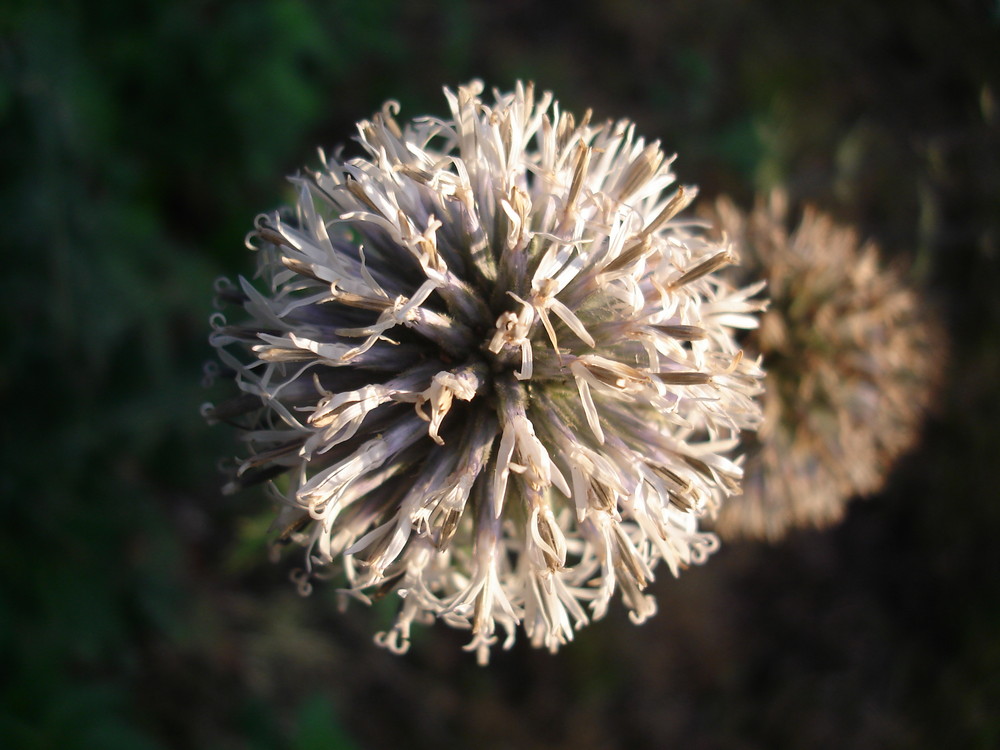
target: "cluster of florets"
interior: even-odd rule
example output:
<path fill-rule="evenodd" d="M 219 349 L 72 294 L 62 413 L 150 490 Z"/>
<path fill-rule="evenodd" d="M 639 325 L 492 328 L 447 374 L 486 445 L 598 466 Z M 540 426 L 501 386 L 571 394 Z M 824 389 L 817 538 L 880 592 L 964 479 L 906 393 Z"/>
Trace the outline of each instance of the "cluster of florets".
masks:
<path fill-rule="evenodd" d="M 280 504 L 279 537 L 305 546 L 305 566 L 295 575 L 303 591 L 324 571 L 339 576 L 345 593 L 366 601 L 391 594 L 400 600 L 395 624 L 376 639 L 396 652 L 407 649 L 412 623 L 439 620 L 472 631 L 470 647 L 484 662 L 501 632 L 510 646 L 520 625 L 534 644 L 555 649 L 588 621 L 603 616 L 617 591 L 637 623 L 656 609 L 647 588 L 661 560 L 674 575 L 714 551 L 718 538 L 699 527 L 740 484 L 742 469 L 734 453 L 743 432 L 759 426 L 762 370 L 735 344 L 734 329 L 754 328 L 761 284 L 735 289 L 716 272 L 736 258 L 730 245 L 709 240 L 696 224 L 676 218 L 696 194 L 693 188 L 675 186 L 669 158 L 625 121 L 591 124 L 589 113 L 579 121 L 527 85 L 485 102 L 478 83 L 447 93 L 449 119 L 419 118 L 400 125 L 394 102 L 358 127 L 362 156 L 323 158 L 322 170 L 292 179 L 299 192 L 295 209 L 260 216 L 248 242 L 258 251 L 261 289 L 246 280 L 220 286 L 221 296 L 242 306 L 244 317 L 231 323 L 218 314 L 212 341 L 242 395 L 206 409 L 208 416 L 240 423 L 250 452 L 229 489 L 266 479 Z"/>

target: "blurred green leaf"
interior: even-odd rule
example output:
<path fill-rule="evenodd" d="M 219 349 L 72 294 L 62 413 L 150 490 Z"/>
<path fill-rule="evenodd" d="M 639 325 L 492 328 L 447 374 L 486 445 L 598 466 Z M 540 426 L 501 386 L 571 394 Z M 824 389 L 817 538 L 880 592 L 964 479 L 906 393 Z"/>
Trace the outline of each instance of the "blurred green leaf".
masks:
<path fill-rule="evenodd" d="M 354 744 L 338 723 L 333 713 L 330 699 L 321 693 L 308 698 L 303 702 L 298 711 L 296 731 L 291 746 L 291 750 L 356 750 L 358 746 Z"/>

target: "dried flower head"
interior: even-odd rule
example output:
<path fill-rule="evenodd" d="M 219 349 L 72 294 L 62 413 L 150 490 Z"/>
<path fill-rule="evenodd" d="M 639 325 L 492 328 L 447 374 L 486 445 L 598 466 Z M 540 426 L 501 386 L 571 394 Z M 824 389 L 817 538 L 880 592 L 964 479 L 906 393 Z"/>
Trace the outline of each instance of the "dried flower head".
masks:
<path fill-rule="evenodd" d="M 914 443 L 943 357 L 941 335 L 926 313 L 928 307 L 904 281 L 899 270 L 883 266 L 873 242 L 860 244 L 857 233 L 809 207 L 794 232 L 787 231 L 787 198 L 778 191 L 747 215 L 726 199 L 718 200 L 712 218 L 743 252 L 746 272 L 767 277 L 771 304 L 758 329 L 747 335 L 746 348 L 762 355 L 768 371 L 764 426 L 749 442 L 743 495 L 722 507 L 715 527 L 723 537 L 747 536 L 777 539 L 794 526 L 825 526 L 840 519 L 850 498 L 879 491 L 894 460 Z"/>
<path fill-rule="evenodd" d="M 451 118 L 421 117 L 401 126 L 395 102 L 358 126 L 362 157 L 323 159 L 322 170 L 292 179 L 299 192 L 295 210 L 260 216 L 247 242 L 258 251 L 263 292 L 247 281 L 221 287 L 222 296 L 241 305 L 247 317 L 231 325 L 218 313 L 211 339 L 243 395 L 205 411 L 213 419 L 240 420 L 250 450 L 229 490 L 266 478 L 280 503 L 279 536 L 307 547 L 305 567 L 295 575 L 304 593 L 321 569 L 342 573 L 345 593 L 363 601 L 394 594 L 401 604 L 393 627 L 375 640 L 396 652 L 408 648 L 411 623 L 438 620 L 472 631 L 470 647 L 484 662 L 501 629 L 509 647 L 520 623 L 533 643 L 554 650 L 590 619 L 602 617 L 617 590 L 637 623 L 654 612 L 654 600 L 644 592 L 661 560 L 674 572 L 705 559 L 718 545 L 715 535 L 699 530 L 699 519 L 738 488 L 742 469 L 730 456 L 744 430 L 758 425 L 761 372 L 734 344 L 733 329 L 755 326 L 759 285 L 736 291 L 714 273 L 735 256 L 675 217 L 696 194 L 693 188 L 677 187 L 659 143 L 646 143 L 627 121 L 593 125 L 589 113 L 579 121 L 528 85 L 484 103 L 480 83 L 446 93 Z"/>

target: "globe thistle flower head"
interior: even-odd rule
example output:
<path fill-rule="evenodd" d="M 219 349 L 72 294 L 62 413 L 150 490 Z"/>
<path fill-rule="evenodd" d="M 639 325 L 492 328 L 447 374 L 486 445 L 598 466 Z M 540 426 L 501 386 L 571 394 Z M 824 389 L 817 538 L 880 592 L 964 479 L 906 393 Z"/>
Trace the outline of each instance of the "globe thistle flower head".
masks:
<path fill-rule="evenodd" d="M 880 490 L 894 461 L 915 442 L 924 412 L 941 370 L 943 336 L 927 313 L 929 306 L 904 280 L 900 270 L 883 265 L 874 242 L 861 243 L 855 231 L 808 207 L 794 231 L 788 232 L 787 197 L 777 191 L 747 215 L 726 198 L 718 200 L 711 218 L 743 251 L 744 265 L 739 271 L 766 275 L 771 303 L 758 328 L 747 336 L 747 348 L 762 355 L 768 371 L 764 426 L 749 441 L 743 494 L 720 510 L 716 528 L 723 537 L 745 536 L 777 539 L 796 526 L 822 527 L 840 520 L 850 498 Z"/>
<path fill-rule="evenodd" d="M 734 454 L 742 431 L 758 426 L 761 371 L 736 345 L 732 331 L 755 326 L 760 285 L 735 290 L 716 271 L 734 260 L 734 252 L 676 217 L 696 194 L 693 188 L 673 186 L 672 160 L 625 121 L 592 125 L 589 113 L 579 120 L 527 85 L 484 102 L 480 83 L 445 92 L 451 116 L 398 122 L 395 102 L 357 126 L 361 157 L 322 156 L 322 169 L 293 178 L 298 194 L 295 208 L 260 216 L 247 241 L 258 253 L 259 283 L 221 284 L 221 295 L 244 310 L 236 323 L 217 313 L 212 341 L 242 395 L 205 410 L 208 417 L 239 422 L 249 450 L 228 490 L 265 480 L 279 503 L 278 538 L 305 546 L 305 564 L 294 576 L 305 594 L 319 575 L 338 575 L 345 596 L 366 601 L 393 595 L 400 601 L 396 621 L 375 640 L 396 652 L 408 648 L 412 623 L 438 620 L 471 631 L 470 647 L 485 662 L 495 641 L 510 646 L 520 626 L 533 644 L 555 650 L 591 619 L 600 618 L 618 592 L 637 623 L 656 610 L 646 589 L 661 561 L 674 573 L 706 559 L 718 542 L 699 522 L 739 486 L 742 470 Z"/>

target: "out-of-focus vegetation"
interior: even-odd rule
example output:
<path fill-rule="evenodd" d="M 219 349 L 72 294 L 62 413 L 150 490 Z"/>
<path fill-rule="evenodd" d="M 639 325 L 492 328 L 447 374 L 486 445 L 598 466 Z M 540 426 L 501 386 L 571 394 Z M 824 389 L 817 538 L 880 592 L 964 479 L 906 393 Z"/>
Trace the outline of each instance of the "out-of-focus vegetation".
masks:
<path fill-rule="evenodd" d="M 994 2 L 798 2 L 583 0 L 570 15 L 548 3 L 245 0 L 241 2 L 10 2 L 0 8 L 0 210 L 5 271 L 0 276 L 0 395 L 3 405 L 0 523 L 0 746 L 46 748 L 663 747 L 994 747 L 1000 744 L 1000 553 L 995 465 L 1000 442 L 1000 7 Z M 777 184 L 851 223 L 913 266 L 912 281 L 926 286 L 952 335 L 948 376 L 917 453 L 902 463 L 883 495 L 853 507 L 846 524 L 829 532 L 801 532 L 780 545 L 730 545 L 705 567 L 656 584 L 662 613 L 639 629 L 617 612 L 555 657 L 519 646 L 484 670 L 460 650 L 464 635 L 439 628 L 423 633 L 410 656 L 397 659 L 370 644 L 385 610 L 335 612 L 331 590 L 301 601 L 286 580 L 291 561 L 270 565 L 263 540 L 267 502 L 261 493 L 223 499 L 216 462 L 240 450 L 226 428 L 206 428 L 199 415 L 213 279 L 252 268 L 242 240 L 255 215 L 285 199 L 282 176 L 314 161 L 315 146 L 334 147 L 388 97 L 402 101 L 403 117 L 444 111 L 440 88 L 475 77 L 506 90 L 520 76 L 554 91 L 566 109 L 637 120 L 640 132 L 677 150 L 680 179 L 743 201 Z"/>

